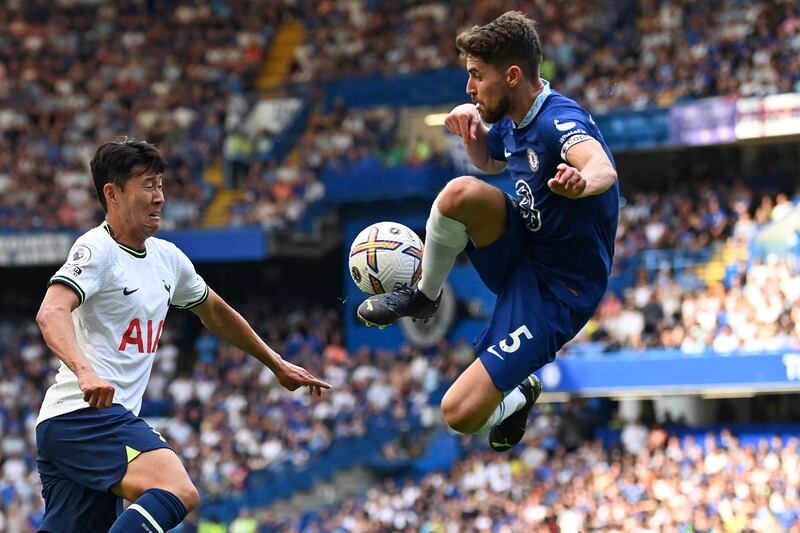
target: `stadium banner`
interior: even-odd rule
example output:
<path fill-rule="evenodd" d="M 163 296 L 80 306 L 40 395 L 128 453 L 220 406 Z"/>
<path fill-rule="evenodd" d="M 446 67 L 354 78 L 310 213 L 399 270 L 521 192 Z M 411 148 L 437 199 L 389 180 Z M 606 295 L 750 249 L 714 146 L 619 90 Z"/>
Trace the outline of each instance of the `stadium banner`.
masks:
<path fill-rule="evenodd" d="M 736 135 L 738 139 L 747 139 L 800 134 L 800 94 L 792 93 L 786 93 L 762 97 L 740 98 L 737 103 Z"/>
<path fill-rule="evenodd" d="M 386 167 L 376 158 L 370 158 L 360 162 L 353 168 L 342 168 L 328 167 L 322 173 L 321 177 L 326 189 L 325 201 L 334 204 L 353 202 L 371 202 L 375 200 L 404 198 L 420 196 L 434 196 L 453 176 L 452 170 L 433 163 L 428 163 L 414 167 Z M 431 207 L 427 206 L 426 212 Z"/>
<path fill-rule="evenodd" d="M 675 105 L 670 111 L 670 143 L 677 145 L 706 145 L 728 143 L 737 141 L 736 132 L 737 102 L 735 98 L 727 97 L 702 99 L 694 103 Z"/>
<path fill-rule="evenodd" d="M 258 228 L 222 229 L 165 231 L 157 233 L 158 237 L 172 242 L 185 252 L 190 259 L 197 262 L 222 262 L 257 261 L 265 259 L 268 254 L 266 230 Z M 14 267 L 44 265 L 57 265 L 63 263 L 72 245 L 80 234 L 75 232 L 40 232 L 35 233 L 0 233 L 0 267 Z"/>
<path fill-rule="evenodd" d="M 0 234 L 0 266 L 22 266 L 45 265 L 56 265 L 64 262 L 73 243 L 78 235 L 65 232 L 55 233 L 29 233 L 12 233 Z"/>
<path fill-rule="evenodd" d="M 362 76 L 347 76 L 340 80 L 327 82 L 323 85 L 326 102 L 326 109 L 330 111 L 335 108 L 337 101 L 341 102 L 348 108 L 362 108 L 380 106 L 393 106 L 400 107 L 442 104 L 459 104 L 468 100 L 464 89 L 469 74 L 462 68 L 429 70 L 417 73 L 392 76 L 377 74 Z"/>
<path fill-rule="evenodd" d="M 622 150 L 636 150 L 668 145 L 670 134 L 670 114 L 668 108 L 647 108 L 642 110 L 628 111 L 614 111 L 601 114 L 592 114 L 593 119 L 600 130 L 607 144 L 613 151 Z"/>
<path fill-rule="evenodd" d="M 746 393 L 790 391 L 800 391 L 800 351 L 785 351 L 750 353 L 688 355 L 677 351 L 651 350 L 644 352 L 625 352 L 597 355 L 556 358 L 554 362 L 547 365 L 539 372 L 546 392 L 577 394 L 591 396 L 623 396 L 627 394 L 681 393 L 708 394 L 731 392 Z"/>
<path fill-rule="evenodd" d="M 252 110 L 244 121 L 243 127 L 247 134 L 253 137 L 257 136 L 261 131 L 266 131 L 274 135 L 281 133 L 295 118 L 302 108 L 303 102 L 301 98 L 286 97 L 288 98 L 277 98 L 262 100 L 256 103 Z"/>

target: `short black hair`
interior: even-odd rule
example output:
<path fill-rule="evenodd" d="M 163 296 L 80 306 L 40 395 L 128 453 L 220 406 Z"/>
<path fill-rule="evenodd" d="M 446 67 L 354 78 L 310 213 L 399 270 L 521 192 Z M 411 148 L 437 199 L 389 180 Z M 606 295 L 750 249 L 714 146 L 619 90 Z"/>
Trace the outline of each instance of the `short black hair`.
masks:
<path fill-rule="evenodd" d="M 455 42 L 463 61 L 468 56 L 475 57 L 496 68 L 503 70 L 514 64 L 520 67 L 525 77 L 532 81 L 538 80 L 543 56 L 541 42 L 535 27 L 535 22 L 519 11 L 510 11 L 503 14 L 493 21 L 483 26 L 475 26 L 459 35 Z"/>
<path fill-rule="evenodd" d="M 124 189 L 125 183 L 134 177 L 146 174 L 162 174 L 167 166 L 166 160 L 155 146 L 144 141 L 139 141 L 125 137 L 121 139 L 105 143 L 98 147 L 90 163 L 91 171 L 98 199 L 104 211 L 108 210 L 103 190 L 105 183 L 113 183 Z"/>

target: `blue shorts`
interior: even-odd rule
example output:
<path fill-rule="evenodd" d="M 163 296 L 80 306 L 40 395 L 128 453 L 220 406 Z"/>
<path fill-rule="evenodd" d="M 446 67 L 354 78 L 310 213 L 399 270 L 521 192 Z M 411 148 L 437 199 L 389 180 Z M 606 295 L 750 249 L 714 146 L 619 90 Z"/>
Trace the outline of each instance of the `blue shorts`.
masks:
<path fill-rule="evenodd" d="M 122 509 L 122 500 L 109 490 L 125 476 L 128 463 L 141 453 L 159 448 L 170 448 L 164 439 L 144 421 L 119 404 L 104 409 L 86 408 L 42 421 L 36 426 L 37 454 L 37 466 L 43 487 L 42 492 L 45 502 L 45 514 L 39 531 L 54 533 L 107 533 Z"/>
<path fill-rule="evenodd" d="M 553 360 L 557 351 L 577 334 L 590 317 L 578 314 L 557 298 L 538 276 L 528 252 L 530 233 L 515 201 L 506 195 L 507 215 L 505 232 L 497 241 L 483 248 L 468 247 L 467 253 L 483 282 L 498 297 L 488 326 L 474 341 L 476 352 L 497 388 L 504 392 L 512 390 L 531 374 Z"/>

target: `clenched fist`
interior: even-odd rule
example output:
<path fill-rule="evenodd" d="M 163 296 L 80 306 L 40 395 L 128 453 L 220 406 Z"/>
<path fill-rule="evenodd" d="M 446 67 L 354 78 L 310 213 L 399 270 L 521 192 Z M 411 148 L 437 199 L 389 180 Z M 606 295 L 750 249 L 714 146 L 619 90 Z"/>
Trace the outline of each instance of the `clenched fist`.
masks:
<path fill-rule="evenodd" d="M 90 407 L 100 408 L 111 407 L 115 391 L 113 386 L 93 372 L 89 372 L 79 376 L 79 386 L 84 395 L 83 397 L 84 401 L 88 402 Z"/>

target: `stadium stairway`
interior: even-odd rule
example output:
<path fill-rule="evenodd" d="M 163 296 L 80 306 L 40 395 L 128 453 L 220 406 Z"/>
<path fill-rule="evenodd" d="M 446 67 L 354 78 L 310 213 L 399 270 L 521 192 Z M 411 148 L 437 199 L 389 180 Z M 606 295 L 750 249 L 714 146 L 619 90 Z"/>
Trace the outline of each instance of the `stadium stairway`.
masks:
<path fill-rule="evenodd" d="M 276 34 L 266 59 L 263 64 L 261 72 L 257 81 L 257 87 L 262 90 L 275 88 L 283 83 L 290 71 L 296 48 L 304 42 L 305 36 L 305 29 L 301 21 L 290 21 L 281 25 Z"/>
<path fill-rule="evenodd" d="M 253 471 L 247 477 L 244 493 L 213 502 L 208 500 L 201 511 L 204 516 L 215 516 L 227 521 L 233 520 L 244 506 L 253 509 L 265 507 L 278 511 L 285 505 L 294 505 L 305 509 L 313 506 L 319 509 L 324 505 L 324 498 L 321 502 L 315 499 L 320 496 L 330 497 L 330 490 L 347 492 L 357 490 L 370 481 L 359 468 L 364 466 L 368 460 L 380 454 L 384 445 L 397 437 L 397 428 L 390 413 L 372 415 L 367 423 L 367 432 L 362 436 L 337 437 L 326 450 L 312 455 L 308 463 L 301 468 L 284 465 L 275 468 Z M 300 495 L 296 501 L 294 495 Z"/>
<path fill-rule="evenodd" d="M 261 91 L 270 90 L 273 96 L 280 93 L 276 91 L 285 80 L 290 71 L 296 48 L 304 42 L 305 36 L 305 29 L 301 21 L 289 21 L 280 26 L 270 46 L 269 51 L 263 63 L 256 85 Z M 204 227 L 219 227 L 227 225 L 229 218 L 230 206 L 244 198 L 245 191 L 225 188 L 223 182 L 223 166 L 220 158 L 204 172 L 204 180 L 213 186 L 217 191 L 204 217 Z"/>
<path fill-rule="evenodd" d="M 245 191 L 238 189 L 234 189 L 218 188 L 216 193 L 204 216 L 204 226 L 209 227 L 219 227 L 226 226 L 228 222 L 230 206 L 234 203 L 242 201 L 245 196 Z"/>
<path fill-rule="evenodd" d="M 746 260 L 748 256 L 748 251 L 746 247 L 734 243 L 729 238 L 724 244 L 714 247 L 712 254 L 708 262 L 697 267 L 697 274 L 706 286 L 712 286 L 723 281 L 726 276 L 727 268 L 741 260 Z"/>
<path fill-rule="evenodd" d="M 795 202 L 795 208 L 782 218 L 769 224 L 761 230 L 755 239 L 755 248 L 760 255 L 765 255 L 771 253 L 780 254 L 795 250 L 800 250 L 800 201 Z"/>
<path fill-rule="evenodd" d="M 800 232 L 800 208 L 796 208 L 781 219 L 770 223 L 760 230 L 750 245 L 728 238 L 724 244 L 714 248 L 711 256 L 708 262 L 698 267 L 696 272 L 700 278 L 708 287 L 725 280 L 730 270 L 740 263 L 749 261 L 754 256 L 763 258 L 770 253 L 780 255 L 798 247 L 798 236 Z"/>
<path fill-rule="evenodd" d="M 370 488 L 377 484 L 379 477 L 368 468 L 360 465 L 348 470 L 339 472 L 328 481 L 315 484 L 311 490 L 297 493 L 287 500 L 278 500 L 270 508 L 280 520 L 295 518 L 297 515 L 317 512 L 324 507 L 337 505 L 347 498 L 365 493 Z"/>
<path fill-rule="evenodd" d="M 329 479 L 322 478 L 308 490 L 295 492 L 290 497 L 272 502 L 271 510 L 280 518 L 289 518 L 316 513 L 325 508 L 334 508 L 350 497 L 362 495 L 388 478 L 392 478 L 398 482 L 403 482 L 407 479 L 416 479 L 430 472 L 438 470 L 448 471 L 459 457 L 461 452 L 458 439 L 453 432 L 440 427 L 424 429 L 419 420 L 412 417 L 406 420 L 408 424 L 405 439 L 414 441 L 423 451 L 422 455 L 412 458 L 384 459 L 374 445 L 365 453 L 359 454 L 360 460 L 352 462 L 352 467 L 336 471 Z M 384 442 L 392 441 L 401 446 L 399 441 L 404 439 L 395 427 L 381 435 Z M 352 447 L 347 453 L 353 454 Z"/>

